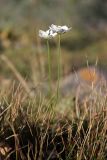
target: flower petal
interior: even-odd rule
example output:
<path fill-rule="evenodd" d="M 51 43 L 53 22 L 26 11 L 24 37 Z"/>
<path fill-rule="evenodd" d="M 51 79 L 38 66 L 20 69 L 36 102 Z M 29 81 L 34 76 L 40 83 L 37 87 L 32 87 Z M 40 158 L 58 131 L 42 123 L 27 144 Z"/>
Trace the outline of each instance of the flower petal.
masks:
<path fill-rule="evenodd" d="M 67 32 L 71 30 L 71 28 L 69 28 L 65 25 L 66 26 L 58 26 L 53 24 L 49 27 L 52 31 L 53 29 L 54 34 L 55 32 L 61 34 L 62 34 Z"/>

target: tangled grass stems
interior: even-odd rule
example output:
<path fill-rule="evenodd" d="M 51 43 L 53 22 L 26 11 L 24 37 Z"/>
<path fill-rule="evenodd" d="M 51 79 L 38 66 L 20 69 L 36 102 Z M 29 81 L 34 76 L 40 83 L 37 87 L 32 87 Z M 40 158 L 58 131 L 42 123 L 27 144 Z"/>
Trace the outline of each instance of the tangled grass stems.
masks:
<path fill-rule="evenodd" d="M 40 96 L 40 102 L 34 101 L 29 105 L 29 101 L 26 96 L 26 98 L 22 104 L 22 99 L 18 99 L 19 96 L 16 96 L 14 93 L 14 97 L 8 102 L 12 107 L 8 109 L 9 114 L 5 113 L 5 117 L 4 122 L 2 121 L 3 126 L 0 131 L 0 143 L 4 143 L 1 149 L 8 145 L 9 151 L 3 156 L 10 160 L 14 160 L 18 159 L 27 160 L 33 160 L 38 159 L 42 160 L 49 159 L 53 159 L 60 160 L 58 159 L 67 160 L 75 159 L 73 160 L 87 159 L 106 160 L 107 154 L 106 150 L 107 142 L 107 123 L 106 119 L 107 112 L 106 107 L 103 114 L 102 108 L 96 117 L 95 112 L 90 120 L 89 114 L 85 112 L 82 120 L 80 115 L 79 120 L 75 115 L 73 120 L 68 114 L 63 115 L 56 111 L 53 116 L 53 110 L 50 110 L 50 100 L 47 104 Z M 32 111 L 33 115 L 30 114 L 30 109 L 27 113 L 28 105 L 31 109 L 32 104 L 33 106 Z M 12 111 L 14 106 L 16 109 L 15 119 Z M 71 110 L 71 114 L 76 114 Z M 24 95 L 20 97 L 23 98 Z M 20 92 L 17 93 L 20 95 Z M 16 106 L 20 105 L 20 107 Z M 13 119 L 14 118 L 14 122 Z"/>

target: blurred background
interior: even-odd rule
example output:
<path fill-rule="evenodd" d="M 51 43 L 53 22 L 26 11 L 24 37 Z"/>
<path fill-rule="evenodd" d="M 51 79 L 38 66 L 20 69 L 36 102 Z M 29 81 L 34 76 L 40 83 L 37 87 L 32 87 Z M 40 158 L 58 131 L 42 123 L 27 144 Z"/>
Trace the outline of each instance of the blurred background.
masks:
<path fill-rule="evenodd" d="M 82 67 L 87 67 L 87 60 L 89 64 L 93 66 L 97 64 L 101 68 L 107 71 L 107 1 L 105 0 L 42 0 L 0 0 L 0 54 L 6 56 L 5 58 L 1 57 L 0 62 L 0 76 L 1 82 L 5 83 L 5 87 L 12 80 L 19 80 L 21 75 L 34 89 L 40 83 L 48 82 L 47 81 L 48 72 L 46 40 L 42 40 L 38 37 L 38 33 L 39 29 L 47 30 L 48 26 L 52 24 L 61 25 L 66 25 L 70 27 L 72 26 L 72 31 L 62 36 L 61 41 L 62 67 L 63 65 L 63 77 L 70 74 L 73 70 L 77 70 Z M 57 57 L 57 45 L 58 39 L 56 38 L 50 41 L 52 61 L 52 71 L 53 81 L 56 81 L 57 77 L 57 65 L 56 61 Z M 16 75 L 18 71 L 19 77 Z"/>

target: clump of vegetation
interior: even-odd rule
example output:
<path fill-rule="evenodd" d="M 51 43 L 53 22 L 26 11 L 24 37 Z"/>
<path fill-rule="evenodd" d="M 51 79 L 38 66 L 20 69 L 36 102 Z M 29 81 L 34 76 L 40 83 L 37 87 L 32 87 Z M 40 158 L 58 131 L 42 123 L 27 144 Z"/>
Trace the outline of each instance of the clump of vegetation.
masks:
<path fill-rule="evenodd" d="M 77 70 L 81 66 L 86 66 L 87 60 L 89 61 L 88 66 L 91 64 L 96 65 L 100 63 L 104 68 L 107 68 L 106 64 L 107 50 L 106 43 L 107 39 L 106 22 L 107 17 L 106 10 L 106 2 L 102 2 L 99 0 L 91 0 L 87 2 L 78 0 L 62 1 L 58 0 L 52 1 L 47 0 L 33 1 L 26 0 L 14 1 L 12 0 L 9 2 L 6 0 L 0 3 L 0 16 L 1 20 L 0 27 L 0 106 L 0 159 L 3 160 L 82 160 L 107 160 L 107 99 L 106 90 L 107 86 L 102 82 L 102 88 L 94 89 L 94 82 L 99 81 L 100 74 L 98 74 L 92 71 L 88 72 L 87 68 L 79 71 L 81 80 L 89 81 L 92 86 L 87 86 L 83 85 L 80 89 L 80 95 L 75 96 L 70 93 L 69 97 L 61 97 L 60 82 L 69 72 Z M 61 32 L 65 32 L 70 29 L 65 26 L 59 26 L 51 25 L 51 35 L 49 31 L 47 33 L 49 37 L 58 34 L 58 44 L 57 40 L 47 41 L 48 51 L 48 56 L 49 60 L 47 60 L 47 50 L 45 46 L 45 40 L 40 40 L 35 32 L 42 25 L 46 26 L 51 23 L 56 22 L 71 24 L 71 19 L 74 28 L 71 34 L 62 36 L 60 34 Z M 84 101 L 79 101 L 83 92 Z M 56 91 L 56 81 L 58 81 L 57 86 L 57 94 Z M 52 54 L 50 54 L 50 45 Z M 59 48 L 61 43 L 62 49 Z M 51 93 L 50 96 L 46 93 Z M 86 91 L 87 95 L 85 94 L 84 90 Z M 50 70 L 50 64 L 51 66 L 51 73 Z M 49 82 L 50 84 L 50 91 L 49 88 Z M 49 70 L 47 75 L 47 69 Z M 74 91 L 76 88 L 74 85 Z"/>
<path fill-rule="evenodd" d="M 0 122 L 0 158 L 7 160 L 26 160 L 31 159 L 29 160 L 41 159 L 45 160 L 50 159 L 50 160 L 55 159 L 72 159 L 77 160 L 88 159 L 92 160 L 93 159 L 102 160 L 107 158 L 107 123 L 106 119 L 107 115 L 106 105 L 106 99 L 102 104 L 99 111 L 95 110 L 93 111 L 84 104 L 83 109 L 87 107 L 87 112 L 82 113 L 78 118 L 76 112 L 71 108 L 70 114 L 66 113 L 62 114 L 57 110 L 56 112 L 56 107 L 58 108 L 58 105 L 55 107 L 53 102 L 54 108 L 50 108 L 50 102 L 52 106 L 52 101 L 41 99 L 40 97 L 36 99 L 28 99 L 22 91 L 19 86 L 16 93 L 13 90 L 13 96 L 9 95 L 4 99 L 4 94 L 0 97 L 1 101 Z M 97 101 L 95 106 L 95 104 L 90 107 L 94 108 L 97 107 Z"/>

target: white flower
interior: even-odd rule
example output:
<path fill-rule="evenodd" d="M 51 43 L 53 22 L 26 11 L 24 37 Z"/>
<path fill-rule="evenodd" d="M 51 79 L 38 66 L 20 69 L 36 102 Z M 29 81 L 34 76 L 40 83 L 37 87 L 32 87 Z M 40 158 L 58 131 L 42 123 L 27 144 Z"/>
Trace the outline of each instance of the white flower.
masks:
<path fill-rule="evenodd" d="M 71 30 L 71 26 L 69 29 L 67 26 L 59 26 L 52 24 L 49 28 L 55 33 L 62 34 L 67 32 Z"/>
<path fill-rule="evenodd" d="M 50 39 L 56 36 L 58 34 L 56 32 L 52 32 L 54 31 L 50 29 L 46 31 L 40 30 L 39 31 L 39 36 L 42 38 L 46 39 Z"/>

